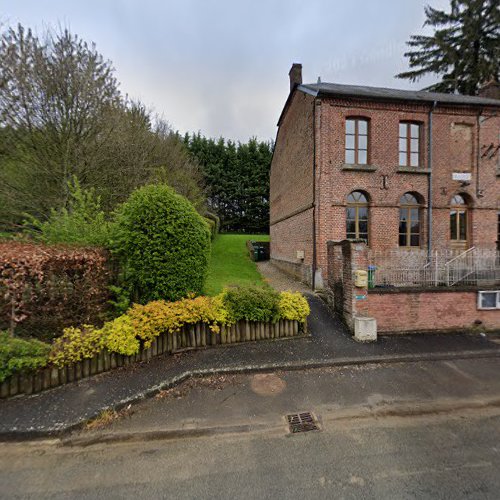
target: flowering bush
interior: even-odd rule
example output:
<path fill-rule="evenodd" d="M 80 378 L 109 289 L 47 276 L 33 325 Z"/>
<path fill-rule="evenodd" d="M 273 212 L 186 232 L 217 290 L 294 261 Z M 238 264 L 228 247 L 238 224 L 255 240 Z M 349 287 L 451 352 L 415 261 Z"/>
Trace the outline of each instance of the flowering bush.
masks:
<path fill-rule="evenodd" d="M 50 356 L 50 361 L 59 367 L 69 363 L 92 357 L 103 349 L 125 355 L 138 354 L 141 344 L 146 348 L 150 347 L 155 338 L 164 333 L 175 333 L 187 324 L 206 323 L 213 332 L 218 332 L 221 325 L 228 325 L 240 320 L 259 321 L 275 321 L 285 319 L 305 322 L 309 312 L 309 307 L 305 298 L 299 293 L 285 292 L 279 293 L 270 288 L 243 287 L 226 290 L 216 297 L 199 297 L 182 299 L 176 302 L 154 301 L 144 305 L 135 304 L 126 313 L 112 321 L 106 322 L 100 330 L 87 325 L 80 328 L 66 328 L 63 336 L 55 341 Z"/>

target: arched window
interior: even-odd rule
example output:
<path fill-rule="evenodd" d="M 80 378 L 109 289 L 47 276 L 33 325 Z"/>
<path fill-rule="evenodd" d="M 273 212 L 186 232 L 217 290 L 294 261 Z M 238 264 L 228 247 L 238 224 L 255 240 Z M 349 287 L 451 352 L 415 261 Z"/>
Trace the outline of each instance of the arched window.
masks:
<path fill-rule="evenodd" d="M 368 242 L 368 216 L 369 212 L 368 207 L 368 200 L 366 195 L 360 191 L 353 191 L 347 196 L 346 231 L 346 235 L 347 239 L 362 239 Z"/>
<path fill-rule="evenodd" d="M 348 164 L 367 165 L 368 161 L 369 139 L 369 121 L 365 118 L 347 118 L 345 126 L 345 163 Z"/>
<path fill-rule="evenodd" d="M 411 193 L 405 193 L 400 199 L 399 237 L 399 246 L 404 247 L 419 247 L 421 243 L 420 240 L 421 227 L 420 220 L 420 205 L 416 197 Z"/>
<path fill-rule="evenodd" d="M 467 204 L 463 196 L 457 194 L 451 199 L 450 220 L 450 238 L 452 242 L 457 244 L 460 246 L 466 246 L 468 238 L 468 221 Z"/>

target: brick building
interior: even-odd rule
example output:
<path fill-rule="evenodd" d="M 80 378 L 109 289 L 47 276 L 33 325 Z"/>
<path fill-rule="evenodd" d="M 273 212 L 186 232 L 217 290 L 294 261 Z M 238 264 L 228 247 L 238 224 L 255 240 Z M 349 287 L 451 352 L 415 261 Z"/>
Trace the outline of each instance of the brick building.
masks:
<path fill-rule="evenodd" d="M 500 238 L 500 89 L 497 81 L 486 85 L 479 97 L 323 83 L 302 84 L 302 66 L 294 63 L 290 71 L 290 93 L 278 122 L 278 130 L 270 177 L 270 212 L 271 258 L 280 268 L 297 276 L 314 287 L 321 288 L 328 274 L 327 240 L 365 239 L 371 249 L 453 249 L 460 251 L 471 247 L 495 249 Z"/>

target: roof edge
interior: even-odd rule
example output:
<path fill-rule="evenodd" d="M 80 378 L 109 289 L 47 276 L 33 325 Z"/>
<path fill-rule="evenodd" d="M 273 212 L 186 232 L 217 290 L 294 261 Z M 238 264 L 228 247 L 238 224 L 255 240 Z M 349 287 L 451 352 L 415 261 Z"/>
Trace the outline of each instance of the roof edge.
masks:
<path fill-rule="evenodd" d="M 349 85 L 345 85 L 344 89 L 336 91 L 335 89 L 319 89 L 310 88 L 315 84 L 302 84 L 296 88 L 305 93 L 321 98 L 329 97 L 352 98 L 360 100 L 387 102 L 409 102 L 413 103 L 424 104 L 436 102 L 440 104 L 448 106 L 467 107 L 500 107 L 500 99 L 484 98 L 477 96 L 458 96 L 466 98 L 464 100 L 450 101 L 445 97 L 454 94 L 444 94 L 441 100 L 439 93 L 431 93 L 423 98 L 409 96 L 387 95 L 372 95 L 349 91 Z M 378 90 L 380 88 L 374 87 L 366 87 L 370 89 Z M 392 90 L 399 91 L 399 89 L 383 89 L 386 90 Z M 467 100 L 472 97 L 476 99 Z"/>

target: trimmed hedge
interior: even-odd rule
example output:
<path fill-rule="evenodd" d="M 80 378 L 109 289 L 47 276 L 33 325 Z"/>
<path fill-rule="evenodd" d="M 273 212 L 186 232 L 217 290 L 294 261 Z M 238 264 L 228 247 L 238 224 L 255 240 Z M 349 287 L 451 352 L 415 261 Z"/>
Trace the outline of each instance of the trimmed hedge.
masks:
<path fill-rule="evenodd" d="M 7 241 L 0 241 L 0 329 L 7 329 L 43 339 L 52 337 L 54 333 L 74 324 L 93 323 L 101 323 L 108 308 L 109 293 L 108 288 L 111 278 L 111 273 L 107 262 L 108 253 L 102 249 L 81 247 L 53 246 Z"/>
<path fill-rule="evenodd" d="M 270 287 L 244 286 L 246 287 L 235 287 L 227 289 L 222 293 L 222 298 L 225 308 L 227 309 L 230 320 L 234 322 L 241 320 L 269 322 L 275 322 L 279 317 L 279 293 Z"/>
<path fill-rule="evenodd" d="M 4 381 L 8 377 L 15 373 L 31 372 L 47 364 L 50 345 L 41 342 L 36 340 L 25 340 L 11 337 L 5 332 L 0 332 L 0 382 Z"/>
<path fill-rule="evenodd" d="M 211 234 L 212 241 L 219 234 L 220 230 L 220 218 L 215 214 L 210 212 L 206 212 L 205 215 L 205 220 L 206 218 Z"/>
<path fill-rule="evenodd" d="M 215 333 L 219 332 L 221 326 L 234 324 L 241 320 L 273 323 L 283 319 L 305 323 L 310 311 L 307 301 L 300 293 L 284 292 L 279 293 L 270 288 L 243 287 L 227 290 L 215 297 L 200 297 L 183 299 L 175 302 L 153 301 L 145 305 L 136 304 L 121 316 L 104 324 L 103 328 L 98 330 L 88 325 L 78 328 L 67 328 L 62 336 L 54 341 L 49 360 L 58 367 L 92 357 L 103 349 L 126 356 L 137 354 L 141 347 L 148 348 L 157 337 L 164 333 L 174 334 L 187 325 L 202 323 Z"/>
<path fill-rule="evenodd" d="M 128 201 L 119 209 L 114 227 L 113 248 L 121 259 L 124 271 L 124 280 L 134 302 L 145 303 L 157 299 L 177 300 L 191 294 L 201 293 L 208 269 L 210 254 L 210 233 L 206 221 L 198 213 L 190 202 L 166 185 L 148 185 L 133 192 Z"/>

